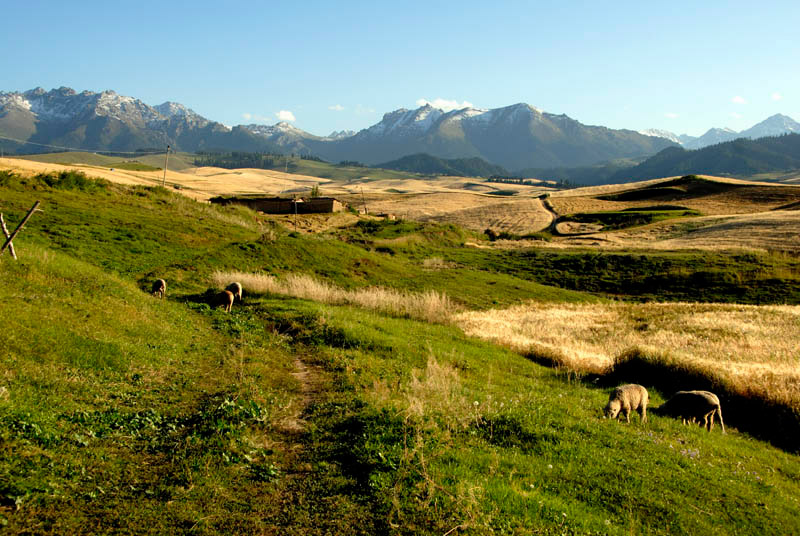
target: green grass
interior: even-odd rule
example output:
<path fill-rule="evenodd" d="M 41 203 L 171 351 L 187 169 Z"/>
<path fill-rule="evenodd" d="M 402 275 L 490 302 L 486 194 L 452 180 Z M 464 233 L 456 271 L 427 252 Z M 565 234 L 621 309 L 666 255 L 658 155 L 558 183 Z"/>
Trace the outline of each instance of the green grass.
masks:
<path fill-rule="evenodd" d="M 597 232 L 617 230 L 635 227 L 675 218 L 695 217 L 701 215 L 698 211 L 679 207 L 649 207 L 638 209 L 627 209 L 619 211 L 612 211 L 570 214 L 559 217 L 558 222 L 574 222 L 594 224 L 598 224 L 602 226 Z"/>
<path fill-rule="evenodd" d="M 453 328 L 385 317 L 349 308 L 296 304 L 287 312 L 285 302 L 263 301 L 282 326 L 302 308 L 306 332 L 295 327 L 293 334 L 316 347 L 317 364 L 332 372 L 337 391 L 312 409 L 315 429 L 309 438 L 316 463 L 340 463 L 373 505 L 402 534 L 441 534 L 459 525 L 468 533 L 641 534 L 703 533 L 708 534 L 793 532 L 797 528 L 795 495 L 798 489 L 796 458 L 731 431 L 727 436 L 684 426 L 674 420 L 652 416 L 646 426 L 599 419 L 609 393 L 537 365 L 517 355 L 465 337 Z M 664 399 L 651 388 L 654 406 Z M 747 504 L 760 505 L 756 510 L 741 508 Z"/>
<path fill-rule="evenodd" d="M 346 288 L 384 286 L 413 291 L 438 289 L 467 308 L 502 306 L 529 300 L 593 302 L 617 295 L 626 299 L 761 299 L 774 302 L 797 300 L 798 259 L 777 255 L 682 252 L 496 251 L 465 247 L 477 236 L 450 225 L 365 221 L 349 228 L 307 237 L 270 225 L 245 208 L 202 205 L 161 188 L 125 187 L 72 174 L 24 178 L 0 172 L 0 197 L 4 216 L 12 229 L 37 198 L 43 206 L 15 240 L 19 261 L 0 256 L 0 349 L 0 522 L 5 534 L 55 533 L 352 534 L 789 534 L 798 532 L 797 501 L 800 491 L 797 457 L 732 430 L 724 436 L 654 415 L 646 426 L 599 419 L 609 390 L 490 344 L 467 338 L 454 327 L 391 317 L 351 307 L 322 305 L 298 299 L 247 295 L 229 315 L 204 304 L 213 270 L 311 274 Z M 168 299 L 158 300 L 147 292 L 154 277 L 168 279 Z M 292 431 L 286 421 L 303 418 L 305 432 Z M 653 407 L 666 395 L 649 384 Z M 310 371 L 307 379 L 295 376 L 299 362 Z"/>
<path fill-rule="evenodd" d="M 529 249 L 491 251 L 466 249 L 441 252 L 446 260 L 543 284 L 627 301 L 672 301 L 740 303 L 751 304 L 800 304 L 800 259 L 779 253 L 761 253 L 686 251 L 618 251 L 574 250 L 569 252 L 533 248 Z"/>
<path fill-rule="evenodd" d="M 131 155 L 121 162 L 119 156 L 108 156 L 95 153 L 79 152 L 62 152 L 58 153 L 48 153 L 22 156 L 17 158 L 33 161 L 69 165 L 84 165 L 140 171 L 152 171 L 162 169 L 165 162 L 164 153 L 160 154 L 141 156 Z M 186 153 L 170 153 L 167 167 L 171 170 L 181 170 L 193 167 L 193 155 Z"/>
<path fill-rule="evenodd" d="M 136 161 L 117 161 L 109 164 L 109 168 L 114 169 L 121 169 L 135 171 L 155 171 L 162 170 L 162 167 L 156 167 L 152 166 Z"/>

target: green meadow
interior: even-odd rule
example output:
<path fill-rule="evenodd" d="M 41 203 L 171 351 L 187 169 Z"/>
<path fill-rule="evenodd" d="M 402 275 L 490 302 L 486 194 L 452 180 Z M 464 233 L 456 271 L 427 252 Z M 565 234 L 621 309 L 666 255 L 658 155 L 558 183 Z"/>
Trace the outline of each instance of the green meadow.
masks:
<path fill-rule="evenodd" d="M 524 355 L 464 334 L 443 315 L 429 323 L 413 316 L 247 288 L 230 313 L 208 306 L 216 272 L 258 273 L 282 281 L 299 274 L 349 292 L 389 289 L 410 295 L 434 291 L 447 296 L 455 310 L 482 310 L 532 302 L 600 304 L 614 300 L 797 304 L 800 300 L 798 259 L 777 254 L 624 251 L 604 253 L 544 249 L 494 250 L 466 246 L 484 237 L 454 226 L 364 219 L 350 227 L 317 234 L 292 233 L 248 209 L 201 204 L 160 187 L 125 187 L 71 173 L 25 178 L 0 171 L 0 210 L 12 230 L 36 199 L 42 206 L 14 241 L 19 259 L 0 256 L 0 524 L 3 534 L 587 534 L 791 534 L 799 532 L 800 469 L 796 449 L 776 447 L 731 425 L 725 435 L 656 415 L 629 424 L 600 418 L 610 390 L 606 382 L 565 369 L 545 366 Z M 158 277 L 168 281 L 166 300 L 149 295 L 150 284 Z M 647 379 L 653 408 L 671 395 Z"/>

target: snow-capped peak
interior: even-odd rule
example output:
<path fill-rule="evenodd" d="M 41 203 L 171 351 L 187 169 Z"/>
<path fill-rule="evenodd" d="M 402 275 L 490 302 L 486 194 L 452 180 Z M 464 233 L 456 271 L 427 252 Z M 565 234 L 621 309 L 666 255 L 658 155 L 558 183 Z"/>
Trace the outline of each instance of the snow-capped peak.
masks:
<path fill-rule="evenodd" d="M 678 144 L 682 145 L 682 142 L 679 136 L 670 131 L 661 129 L 647 129 L 638 131 L 641 135 L 663 138 L 671 141 Z"/>

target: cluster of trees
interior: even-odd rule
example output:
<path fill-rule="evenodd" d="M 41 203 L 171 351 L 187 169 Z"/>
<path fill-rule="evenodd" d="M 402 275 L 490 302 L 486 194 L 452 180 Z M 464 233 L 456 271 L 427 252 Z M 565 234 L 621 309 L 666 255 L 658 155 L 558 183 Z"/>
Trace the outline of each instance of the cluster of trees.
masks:
<path fill-rule="evenodd" d="M 800 169 L 800 134 L 786 134 L 779 136 L 761 138 L 753 140 L 742 138 L 692 151 L 674 147 L 666 149 L 632 168 L 619 171 L 610 178 L 610 182 L 620 182 L 693 173 L 716 175 L 729 175 L 743 177 L 761 173 L 790 171 Z"/>
<path fill-rule="evenodd" d="M 532 186 L 538 183 L 531 179 L 526 179 L 521 177 L 493 175 L 488 178 L 487 182 L 503 183 L 508 184 L 512 184 L 527 185 Z"/>
<path fill-rule="evenodd" d="M 321 158 L 312 155 L 296 154 L 287 155 L 276 153 L 261 153 L 234 151 L 227 152 L 199 151 L 194 160 L 194 165 L 199 166 L 206 166 L 219 167 L 228 169 L 245 168 L 268 169 L 275 169 L 286 165 L 290 159 L 298 158 L 305 160 L 324 162 Z"/>

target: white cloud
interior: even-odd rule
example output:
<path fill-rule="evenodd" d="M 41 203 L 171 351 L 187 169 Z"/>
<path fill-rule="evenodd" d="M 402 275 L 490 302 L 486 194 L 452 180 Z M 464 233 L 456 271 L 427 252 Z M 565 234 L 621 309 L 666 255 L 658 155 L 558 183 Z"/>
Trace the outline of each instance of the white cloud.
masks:
<path fill-rule="evenodd" d="M 281 121 L 285 121 L 292 122 L 296 120 L 294 114 L 290 111 L 285 110 L 281 110 L 275 114 L 277 118 Z"/>
<path fill-rule="evenodd" d="M 358 115 L 367 115 L 376 113 L 375 109 L 365 106 L 361 104 L 356 105 L 355 113 Z"/>
<path fill-rule="evenodd" d="M 738 96 L 734 96 L 731 100 L 732 103 L 737 104 L 745 104 L 748 102 L 743 97 L 736 95 Z"/>
<path fill-rule="evenodd" d="M 346 109 L 341 105 L 339 104 L 334 104 L 336 105 L 329 106 L 328 108 L 329 110 L 338 111 L 342 111 Z"/>
<path fill-rule="evenodd" d="M 780 93 L 776 92 L 773 92 L 771 96 L 771 99 L 774 101 L 778 101 L 782 99 L 783 97 Z"/>
<path fill-rule="evenodd" d="M 270 117 L 252 113 L 242 113 L 241 116 L 245 121 L 251 121 L 257 123 L 269 123 L 273 121 Z"/>
<path fill-rule="evenodd" d="M 740 119 L 744 116 L 743 115 L 736 112 L 732 112 L 729 116 L 735 119 Z"/>
<path fill-rule="evenodd" d="M 418 106 L 432 105 L 430 106 L 446 111 L 473 107 L 472 103 L 468 101 L 459 102 L 456 100 L 449 100 L 440 98 L 430 101 L 422 98 L 415 101 Z"/>
<path fill-rule="evenodd" d="M 671 112 L 669 112 L 664 114 L 665 117 L 670 119 L 674 119 L 679 117 L 678 114 Z"/>

